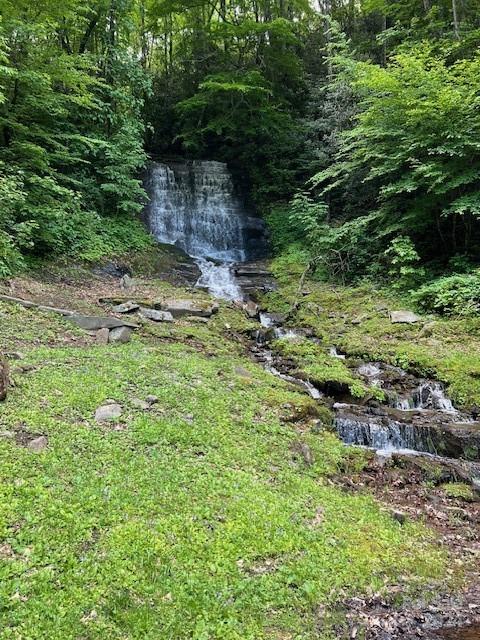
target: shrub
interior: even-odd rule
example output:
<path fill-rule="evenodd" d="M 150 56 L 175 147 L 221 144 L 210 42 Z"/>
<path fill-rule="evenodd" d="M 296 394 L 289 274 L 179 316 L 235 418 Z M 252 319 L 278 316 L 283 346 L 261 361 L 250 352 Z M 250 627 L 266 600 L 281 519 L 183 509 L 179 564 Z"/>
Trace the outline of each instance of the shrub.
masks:
<path fill-rule="evenodd" d="M 457 274 L 440 278 L 430 283 L 425 285 L 412 294 L 413 301 L 426 311 L 435 312 L 447 315 L 455 315 L 464 316 L 476 314 L 480 312 L 480 269 L 467 274 Z"/>
<path fill-rule="evenodd" d="M 420 259 L 413 242 L 408 236 L 397 236 L 390 244 L 388 249 L 384 252 L 389 264 L 388 274 L 391 280 L 391 285 L 393 289 L 402 290 L 408 290 L 415 286 L 424 275 L 424 269 L 418 266 Z"/>

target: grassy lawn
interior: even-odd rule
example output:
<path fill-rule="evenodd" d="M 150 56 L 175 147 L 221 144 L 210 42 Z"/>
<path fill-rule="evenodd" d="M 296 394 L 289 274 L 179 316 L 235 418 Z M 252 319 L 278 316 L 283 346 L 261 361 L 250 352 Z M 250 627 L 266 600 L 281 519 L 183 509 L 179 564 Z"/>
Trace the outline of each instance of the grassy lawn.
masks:
<path fill-rule="evenodd" d="M 0 409 L 0 609 L 0 638 L 25 640 L 162 639 L 229 640 L 337 638 L 341 602 L 351 594 L 418 592 L 444 579 L 448 559 L 429 530 L 413 523 L 400 524 L 366 492 L 347 493 L 330 482 L 329 477 L 363 461 L 327 431 L 319 431 L 315 403 L 247 359 L 240 344 L 228 338 L 229 331 L 245 324 L 239 313 L 225 308 L 207 325 L 184 321 L 141 330 L 130 344 L 101 346 L 60 318 L 2 303 L 0 337 L 3 349 L 22 351 L 14 377 L 16 385 Z M 122 415 L 114 423 L 100 424 L 94 420 L 95 409 L 109 398 L 122 405 Z M 37 454 L 11 437 L 16 432 L 47 435 L 49 447 Z M 156 395 L 159 401 L 148 411 L 137 408 L 135 399 Z M 306 444 L 313 456 L 313 464 L 299 453 Z"/>

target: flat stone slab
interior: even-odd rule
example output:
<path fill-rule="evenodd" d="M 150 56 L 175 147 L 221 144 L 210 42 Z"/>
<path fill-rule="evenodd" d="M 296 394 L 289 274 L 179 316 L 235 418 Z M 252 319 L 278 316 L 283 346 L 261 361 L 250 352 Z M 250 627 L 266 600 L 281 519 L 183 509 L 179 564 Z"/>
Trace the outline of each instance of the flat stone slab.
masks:
<path fill-rule="evenodd" d="M 155 322 L 173 322 L 174 320 L 172 313 L 168 311 L 164 311 L 155 309 L 145 308 L 141 307 L 139 313 L 141 317 L 151 320 Z"/>
<path fill-rule="evenodd" d="M 173 317 L 192 316 L 209 317 L 218 311 L 218 305 L 205 303 L 189 299 L 166 299 L 155 303 L 155 308 L 165 311 L 170 312 Z"/>
<path fill-rule="evenodd" d="M 127 301 L 127 302 L 116 305 L 112 310 L 114 313 L 118 313 L 123 314 L 130 313 L 136 311 L 141 307 L 138 303 L 131 301 Z"/>
<path fill-rule="evenodd" d="M 95 331 L 105 328 L 112 329 L 118 327 L 138 328 L 138 325 L 117 318 L 106 316 L 88 316 L 79 314 L 75 314 L 67 318 L 72 322 L 84 330 Z"/>
<path fill-rule="evenodd" d="M 390 319 L 393 324 L 399 323 L 406 324 L 413 324 L 421 321 L 421 318 L 411 311 L 400 310 L 398 311 L 390 311 Z"/>
<path fill-rule="evenodd" d="M 107 422 L 118 419 L 122 414 L 122 407 L 117 403 L 109 403 L 98 407 L 95 413 L 95 420 L 98 422 Z"/>

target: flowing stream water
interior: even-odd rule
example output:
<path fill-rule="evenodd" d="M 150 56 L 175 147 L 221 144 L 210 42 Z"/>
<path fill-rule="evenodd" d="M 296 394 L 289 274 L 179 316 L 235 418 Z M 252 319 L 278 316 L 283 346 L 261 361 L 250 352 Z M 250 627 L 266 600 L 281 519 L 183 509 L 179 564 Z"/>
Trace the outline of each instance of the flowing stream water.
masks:
<path fill-rule="evenodd" d="M 471 416 L 457 410 L 448 397 L 442 384 L 436 381 L 418 379 L 399 368 L 379 362 L 366 362 L 356 366 L 333 346 L 328 351 L 330 357 L 345 360 L 352 370 L 366 385 L 384 393 L 384 402 L 364 403 L 355 399 L 343 390 L 333 393 L 334 424 L 339 436 L 345 443 L 373 448 L 387 455 L 395 452 L 410 455 L 420 454 L 444 459 L 463 458 L 467 451 L 472 477 L 478 477 L 480 473 L 478 462 L 478 446 L 480 442 L 480 425 L 474 422 Z M 284 326 L 285 318 L 278 314 L 260 313 L 261 328 L 256 332 L 255 355 L 269 371 L 287 381 L 301 387 L 315 399 L 323 398 L 329 403 L 328 396 L 332 396 L 332 387 L 318 387 L 302 374 L 292 369 L 292 364 L 276 354 L 271 344 L 272 340 L 317 340 L 303 328 L 288 328 Z"/>
<path fill-rule="evenodd" d="M 241 299 L 242 293 L 235 278 L 233 264 L 264 256 L 266 245 L 264 227 L 259 218 L 250 216 L 241 200 L 235 191 L 232 179 L 226 164 L 214 161 L 167 162 L 151 162 L 146 181 L 146 187 L 150 200 L 145 211 L 147 223 L 152 233 L 159 242 L 178 246 L 194 258 L 201 272 L 197 286 L 206 288 L 214 296 L 227 299 Z"/>

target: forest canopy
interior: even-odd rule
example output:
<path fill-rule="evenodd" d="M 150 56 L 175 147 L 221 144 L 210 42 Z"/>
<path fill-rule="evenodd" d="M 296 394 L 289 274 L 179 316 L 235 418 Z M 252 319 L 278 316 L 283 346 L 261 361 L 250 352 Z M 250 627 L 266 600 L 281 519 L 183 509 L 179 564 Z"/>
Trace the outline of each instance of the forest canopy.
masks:
<path fill-rule="evenodd" d="M 420 305 L 439 305 L 436 287 L 449 291 L 450 282 L 476 283 L 480 239 L 480 148 L 480 0 L 400 0 L 324 1 L 317 4 L 302 0 L 66 0 L 34 2 L 0 0 L 0 275 L 8 275 L 35 258 L 65 253 L 89 260 L 149 243 L 138 220 L 145 200 L 141 174 L 149 157 L 209 158 L 227 162 L 244 194 L 271 223 L 273 251 L 297 251 L 307 255 L 319 276 L 346 282 L 361 278 L 388 279 L 405 291 L 416 290 Z"/>

